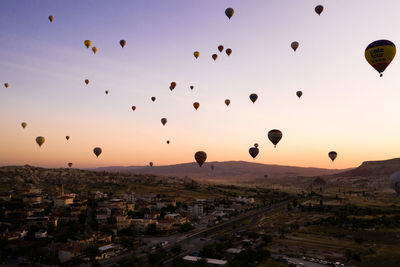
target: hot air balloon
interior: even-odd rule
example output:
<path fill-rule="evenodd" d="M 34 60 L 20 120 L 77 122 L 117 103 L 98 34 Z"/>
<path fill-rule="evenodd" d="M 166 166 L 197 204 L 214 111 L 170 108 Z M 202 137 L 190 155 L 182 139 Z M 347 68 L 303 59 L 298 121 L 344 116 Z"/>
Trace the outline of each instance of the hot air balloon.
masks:
<path fill-rule="evenodd" d="M 266 175 L 265 173 L 264 178 L 267 179 L 268 177 L 267 173 Z"/>
<path fill-rule="evenodd" d="M 315 8 L 315 12 L 319 15 L 323 12 L 324 7 L 321 5 L 317 5 Z"/>
<path fill-rule="evenodd" d="M 197 59 L 199 57 L 200 53 L 201 52 L 196 51 L 193 53 L 195 58 Z"/>
<path fill-rule="evenodd" d="M 107 90 L 105 90 L 105 94 L 108 94 L 110 92 Z"/>
<path fill-rule="evenodd" d="M 210 170 L 214 170 L 215 167 L 214 164 L 211 164 L 210 168 L 212 169 Z"/>
<path fill-rule="evenodd" d="M 87 79 L 85 79 L 86 86 L 87 85 L 88 85 L 90 81 Z"/>
<path fill-rule="evenodd" d="M 96 47 L 92 47 L 92 50 L 94 54 L 96 54 L 98 50 L 98 48 Z"/>
<path fill-rule="evenodd" d="M 68 163 L 68 166 L 71 168 L 73 164 L 72 163 Z"/>
<path fill-rule="evenodd" d="M 303 94 L 302 91 L 297 91 L 296 94 L 298 97 L 299 98 L 301 98 L 302 94 Z"/>
<path fill-rule="evenodd" d="M 26 128 L 27 127 L 27 123 L 26 122 L 22 122 L 21 124 L 22 128 Z"/>
<path fill-rule="evenodd" d="M 99 147 L 95 147 L 93 150 L 93 151 L 97 158 L 102 152 L 102 149 Z"/>
<path fill-rule="evenodd" d="M 134 112 L 136 110 L 136 106 L 133 106 L 131 107 Z"/>
<path fill-rule="evenodd" d="M 233 8 L 227 8 L 225 11 L 226 16 L 230 19 L 232 19 L 230 18 L 234 15 L 234 11 Z"/>
<path fill-rule="evenodd" d="M 400 171 L 398 171 L 394 173 L 390 176 L 390 185 L 395 191 L 399 196 L 400 194 Z"/>
<path fill-rule="evenodd" d="M 199 108 L 200 104 L 198 102 L 194 102 L 193 105 L 193 107 L 197 110 Z"/>
<path fill-rule="evenodd" d="M 258 154 L 259 153 L 259 149 L 256 147 L 252 147 L 249 149 L 249 153 L 253 158 L 254 160 L 255 158 Z"/>
<path fill-rule="evenodd" d="M 377 40 L 368 45 L 365 51 L 365 57 L 369 64 L 379 72 L 381 77 L 384 74 L 382 74 L 391 62 L 395 56 L 396 52 L 396 47 L 392 41 L 386 40 Z"/>
<path fill-rule="evenodd" d="M 45 138 L 41 136 L 38 136 L 36 139 L 36 141 L 40 148 L 42 146 L 45 141 Z"/>
<path fill-rule="evenodd" d="M 218 55 L 217 54 L 213 54 L 212 57 L 212 58 L 215 62 L 218 57 Z"/>
<path fill-rule="evenodd" d="M 295 41 L 291 43 L 291 47 L 295 52 L 299 46 L 299 43 L 296 41 Z"/>
<path fill-rule="evenodd" d="M 218 48 L 219 52 L 222 52 L 224 50 L 224 46 L 223 45 L 219 45 Z"/>
<path fill-rule="evenodd" d="M 55 17 L 51 15 L 51 16 L 48 17 L 49 21 L 52 22 L 53 22 L 54 18 Z"/>
<path fill-rule="evenodd" d="M 191 84 L 190 89 L 193 90 L 194 88 L 193 84 L 192 86 Z"/>
<path fill-rule="evenodd" d="M 67 141 L 70 139 L 70 136 L 67 136 L 65 137 Z"/>
<path fill-rule="evenodd" d="M 282 137 L 282 132 L 280 130 L 274 129 L 268 132 L 268 137 L 270 141 L 274 144 L 274 148 L 278 144 Z"/>
<path fill-rule="evenodd" d="M 154 97 L 151 97 L 151 99 L 154 103 L 156 99 L 156 97 L 152 96 Z"/>
<path fill-rule="evenodd" d="M 226 106 L 229 106 L 230 102 L 229 98 L 228 100 L 227 98 L 225 101 Z"/>
<path fill-rule="evenodd" d="M 173 89 L 175 89 L 176 85 L 177 85 L 176 82 L 171 82 L 170 87 L 171 92 Z"/>
<path fill-rule="evenodd" d="M 257 142 L 256 144 L 255 142 L 254 147 L 258 148 L 258 146 L 259 146 Z"/>
<path fill-rule="evenodd" d="M 168 143 L 166 144 L 170 144 L 170 141 L 169 140 L 165 141 Z"/>
<path fill-rule="evenodd" d="M 196 152 L 194 156 L 196 161 L 199 165 L 201 167 L 206 160 L 207 158 L 207 154 L 203 151 L 200 151 Z"/>
<path fill-rule="evenodd" d="M 4 85 L 6 89 L 7 88 L 9 87 L 9 83 L 5 83 Z"/>
<path fill-rule="evenodd" d="M 337 155 L 337 152 L 333 151 L 332 151 L 328 153 L 329 158 L 333 161 L 332 162 L 336 159 Z"/>
<path fill-rule="evenodd" d="M 229 48 L 227 50 L 226 48 L 226 53 L 229 57 L 231 55 L 232 51 L 233 50 Z"/>
<path fill-rule="evenodd" d="M 153 162 L 151 162 L 148 164 L 152 167 L 153 166 Z"/>
<path fill-rule="evenodd" d="M 124 40 L 120 40 L 120 44 L 123 49 L 126 44 L 126 41 Z"/>
<path fill-rule="evenodd" d="M 84 44 L 88 49 L 92 44 L 93 43 L 89 40 L 85 40 L 84 43 Z"/>
<path fill-rule="evenodd" d="M 166 122 L 167 124 L 167 119 L 166 118 L 162 118 L 161 121 L 161 122 L 165 127 Z"/>
<path fill-rule="evenodd" d="M 255 102 L 258 98 L 258 95 L 254 93 L 249 96 L 249 97 L 252 102 L 255 103 Z"/>

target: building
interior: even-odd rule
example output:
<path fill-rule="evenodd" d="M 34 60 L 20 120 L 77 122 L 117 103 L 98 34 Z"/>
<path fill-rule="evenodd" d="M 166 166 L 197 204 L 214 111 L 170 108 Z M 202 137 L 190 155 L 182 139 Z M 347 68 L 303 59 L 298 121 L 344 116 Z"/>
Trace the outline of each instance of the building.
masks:
<path fill-rule="evenodd" d="M 193 203 L 192 210 L 192 215 L 195 217 L 200 217 L 204 215 L 203 206 L 203 204 L 201 203 L 195 203 L 194 205 Z"/>
<path fill-rule="evenodd" d="M 166 219 L 164 220 L 159 220 L 156 225 L 156 228 L 157 232 L 170 232 L 172 229 L 173 223 L 174 225 L 174 220 L 170 220 Z"/>
<path fill-rule="evenodd" d="M 58 218 L 51 219 L 47 216 L 42 216 L 38 217 L 34 216 L 31 216 L 26 218 L 26 225 L 29 227 L 33 226 L 44 229 L 48 229 L 48 228 L 50 225 L 56 227 L 57 227 L 58 219 Z"/>
<path fill-rule="evenodd" d="M 116 216 L 116 221 L 117 229 L 120 230 L 128 228 L 132 225 L 132 219 L 130 218 L 126 215 L 118 215 L 120 216 Z"/>
<path fill-rule="evenodd" d="M 175 224 L 183 224 L 189 221 L 187 219 L 186 217 L 182 217 L 179 213 L 174 213 L 172 214 L 168 214 L 164 216 L 164 218 L 169 220 L 173 220 Z"/>
<path fill-rule="evenodd" d="M 148 226 L 148 225 L 157 222 L 151 219 L 132 219 L 132 223 L 133 223 L 135 229 L 139 231 L 144 232 Z"/>
<path fill-rule="evenodd" d="M 54 199 L 54 206 L 57 207 L 66 207 L 73 204 L 74 198 L 70 196 L 61 196 Z"/>
<path fill-rule="evenodd" d="M 208 265 L 213 266 L 227 266 L 227 262 L 228 263 L 226 260 L 212 259 L 208 258 L 204 258 L 207 262 Z M 189 255 L 184 257 L 183 256 L 183 260 L 190 262 L 197 262 L 199 260 L 204 259 L 200 257 L 190 256 Z"/>

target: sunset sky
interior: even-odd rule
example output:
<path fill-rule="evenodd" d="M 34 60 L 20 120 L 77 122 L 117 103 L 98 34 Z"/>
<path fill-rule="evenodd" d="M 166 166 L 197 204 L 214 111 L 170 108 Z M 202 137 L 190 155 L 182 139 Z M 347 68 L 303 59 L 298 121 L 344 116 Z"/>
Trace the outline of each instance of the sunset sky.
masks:
<path fill-rule="evenodd" d="M 379 39 L 388 39 L 400 45 L 400 0 L 338 0 L 333 1 L 263 0 L 147 0 L 143 1 L 77 0 L 62 1 L 46 0 L 1 0 L 0 8 L 0 165 L 28 164 L 47 167 L 66 167 L 67 162 L 73 162 L 77 168 L 114 165 L 145 165 L 151 161 L 158 165 L 192 162 L 196 151 L 205 150 L 209 161 L 243 160 L 261 163 L 332 168 L 355 167 L 367 160 L 381 160 L 400 156 L 400 68 L 398 55 L 381 77 L 364 59 L 364 50 L 368 44 Z M 267 134 L 270 129 L 281 129 L 284 137 L 275 149 L 268 139 Z M 255 143 L 259 144 L 260 153 L 254 161 L 247 151 Z M 82 44 L 88 38 L 99 50 L 95 55 Z M 216 49 L 221 44 L 234 51 L 230 57 Z M 234 8 L 235 13 L 230 21 L 223 13 L 228 6 Z M 325 11 L 319 17 L 313 10 L 318 3 L 324 5 Z M 41 149 L 34 141 L 40 134 L 47 139 Z M 95 146 L 102 146 L 103 152 L 98 159 L 92 152 Z M 332 149 L 339 153 L 333 164 L 327 156 Z M 291 41 L 298 41 L 301 45 L 295 53 L 290 47 Z M 254 105 L 249 99 L 251 92 L 260 96 Z M 171 92 L 168 85 L 174 80 L 178 86 Z M 191 104 L 197 100 L 201 107 L 196 112 Z M 122 38 L 128 42 L 123 50 L 118 43 Z M 296 97 L 296 90 L 304 91 L 301 100 Z M 210 56 L 215 52 L 220 57 L 214 62 Z M 164 117 L 169 120 L 165 127 L 159 120 Z M 200 57 L 196 60 L 192 54 L 200 50 Z M 226 97 L 232 101 L 228 108 L 224 103 Z M 19 125 L 24 121 L 29 124 L 25 130 Z M 49 15 L 56 17 L 52 24 L 48 19 Z M 90 79 L 90 84 L 85 86 L 84 79 Z M 158 97 L 155 103 L 150 100 L 152 96 Z M 9 88 L 3 86 L 7 81 Z"/>

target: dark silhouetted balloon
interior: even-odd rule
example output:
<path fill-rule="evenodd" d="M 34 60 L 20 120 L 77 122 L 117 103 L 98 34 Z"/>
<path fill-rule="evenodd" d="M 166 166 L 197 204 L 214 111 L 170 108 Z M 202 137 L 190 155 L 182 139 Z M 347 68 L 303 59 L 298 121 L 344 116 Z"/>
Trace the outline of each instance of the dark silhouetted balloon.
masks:
<path fill-rule="evenodd" d="M 295 41 L 291 43 L 291 47 L 295 52 L 299 46 L 299 43 L 296 41 Z"/>
<path fill-rule="evenodd" d="M 200 104 L 197 102 L 195 102 L 194 101 L 193 106 L 196 110 L 200 107 Z"/>
<path fill-rule="evenodd" d="M 252 147 L 249 149 L 249 153 L 253 158 L 254 159 L 259 153 L 259 149 L 256 147 Z"/>
<path fill-rule="evenodd" d="M 224 50 L 224 46 L 223 45 L 219 45 L 218 48 L 219 52 L 222 52 Z"/>
<path fill-rule="evenodd" d="M 151 162 L 148 164 L 152 167 L 153 166 L 153 162 Z"/>
<path fill-rule="evenodd" d="M 73 164 L 74 163 L 68 163 L 69 168 L 71 168 Z"/>
<path fill-rule="evenodd" d="M 171 82 L 170 87 L 169 87 L 171 91 L 175 89 L 176 85 L 177 85 L 176 82 Z"/>
<path fill-rule="evenodd" d="M 274 148 L 278 144 L 282 137 L 283 136 L 281 131 L 276 129 L 274 129 L 268 132 L 268 137 L 270 141 L 274 144 Z"/>
<path fill-rule="evenodd" d="M 203 151 L 200 151 L 196 152 L 194 156 L 196 161 L 199 165 L 201 167 L 206 160 L 207 158 L 207 154 Z"/>
<path fill-rule="evenodd" d="M 161 121 L 161 122 L 165 127 L 166 122 L 167 124 L 167 119 L 166 118 L 162 118 Z"/>
<path fill-rule="evenodd" d="M 317 5 L 315 8 L 315 12 L 319 15 L 323 12 L 324 8 L 322 5 Z"/>
<path fill-rule="evenodd" d="M 151 99 L 154 103 L 156 99 L 156 97 L 152 96 L 154 97 L 151 97 Z"/>
<path fill-rule="evenodd" d="M 227 50 L 226 48 L 226 53 L 229 57 L 231 55 L 232 51 L 233 50 L 229 48 Z"/>
<path fill-rule="evenodd" d="M 98 48 L 96 47 L 92 47 L 92 50 L 94 54 L 96 54 L 98 50 Z"/>
<path fill-rule="evenodd" d="M 382 74 L 391 62 L 395 56 L 396 52 L 396 47 L 392 41 L 386 40 L 377 40 L 368 45 L 365 51 L 365 57 L 369 64 L 376 70 L 380 73 L 380 77 L 384 74 Z"/>
<path fill-rule="evenodd" d="M 9 87 L 9 83 L 5 83 L 4 85 L 6 89 L 7 88 Z"/>
<path fill-rule="evenodd" d="M 107 90 L 105 90 L 105 94 L 109 94 L 109 91 Z"/>
<path fill-rule="evenodd" d="M 258 95 L 254 93 L 249 96 L 249 97 L 252 102 L 255 103 L 255 102 L 258 98 Z"/>
<path fill-rule="evenodd" d="M 165 141 L 168 143 L 166 144 L 170 144 L 170 141 L 169 140 Z"/>
<path fill-rule="evenodd" d="M 70 139 L 70 136 L 67 136 L 65 137 L 67 141 Z"/>
<path fill-rule="evenodd" d="M 230 105 L 230 101 L 231 100 L 227 99 L 225 101 L 226 106 L 229 106 Z"/>
<path fill-rule="evenodd" d="M 54 21 L 54 15 L 53 17 L 52 15 L 48 17 L 49 21 L 52 22 Z"/>
<path fill-rule="evenodd" d="M 88 85 L 90 81 L 87 79 L 85 79 L 86 86 L 87 85 Z"/>
<path fill-rule="evenodd" d="M 259 146 L 257 142 L 256 144 L 255 142 L 254 147 L 258 148 L 258 146 Z"/>
<path fill-rule="evenodd" d="M 297 91 L 296 94 L 298 97 L 299 98 L 301 98 L 302 94 L 303 94 L 302 91 Z"/>
<path fill-rule="evenodd" d="M 337 155 L 337 152 L 333 151 L 332 151 L 328 153 L 329 158 L 333 161 L 332 162 L 336 159 Z"/>
<path fill-rule="evenodd" d="M 133 106 L 131 107 L 134 112 L 136 110 L 136 106 Z"/>
<path fill-rule="evenodd" d="M 218 57 L 218 55 L 217 54 L 213 54 L 212 57 L 212 58 L 215 62 Z"/>
<path fill-rule="evenodd" d="M 195 58 L 197 59 L 200 55 L 200 52 L 196 51 L 193 53 Z"/>
<path fill-rule="evenodd" d="M 93 150 L 93 151 L 97 158 L 98 157 L 100 157 L 98 156 L 102 153 L 102 149 L 99 147 L 95 147 Z"/>
<path fill-rule="evenodd" d="M 45 138 L 41 136 L 38 136 L 36 139 L 36 141 L 40 148 L 42 146 L 45 141 Z"/>
<path fill-rule="evenodd" d="M 120 40 L 120 44 L 122 48 L 124 48 L 126 44 L 126 41 L 124 40 Z"/>
<path fill-rule="evenodd" d="M 190 89 L 193 90 L 194 88 L 193 84 L 192 86 L 191 84 Z"/>
<path fill-rule="evenodd" d="M 22 128 L 26 128 L 27 127 L 27 123 L 26 122 L 22 122 L 21 124 Z"/>
<path fill-rule="evenodd" d="M 227 8 L 225 11 L 226 16 L 230 19 L 231 19 L 231 18 L 234 14 L 234 9 L 232 8 Z"/>

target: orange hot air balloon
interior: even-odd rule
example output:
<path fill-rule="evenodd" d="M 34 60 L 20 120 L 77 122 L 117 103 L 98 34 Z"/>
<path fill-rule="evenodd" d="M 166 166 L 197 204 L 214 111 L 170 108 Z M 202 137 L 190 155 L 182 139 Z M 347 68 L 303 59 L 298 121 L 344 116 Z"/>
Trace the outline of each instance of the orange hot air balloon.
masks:
<path fill-rule="evenodd" d="M 45 141 L 45 138 L 43 136 L 39 136 L 36 138 L 36 142 L 39 146 L 40 148 L 42 146 Z"/>
<path fill-rule="evenodd" d="M 193 106 L 196 110 L 200 107 L 200 104 L 197 102 L 195 102 L 194 101 Z"/>
<path fill-rule="evenodd" d="M 227 50 L 226 48 L 226 53 L 229 57 L 231 55 L 232 51 L 233 50 L 229 48 Z"/>
<path fill-rule="evenodd" d="M 126 44 L 126 41 L 124 40 L 120 40 L 120 44 L 122 48 L 124 48 Z"/>
<path fill-rule="evenodd" d="M 7 88 L 9 87 L 9 83 L 5 83 L 4 85 L 6 89 Z"/>
<path fill-rule="evenodd" d="M 234 9 L 232 8 L 227 8 L 225 11 L 226 16 L 230 19 L 231 19 L 231 18 L 234 14 Z"/>
<path fill-rule="evenodd" d="M 219 52 L 222 52 L 224 50 L 224 46 L 223 45 L 219 45 L 218 48 Z"/>
<path fill-rule="evenodd" d="M 152 96 L 154 97 L 151 97 L 151 99 L 154 103 L 156 99 L 156 97 Z"/>
<path fill-rule="evenodd" d="M 249 97 L 252 102 L 255 103 L 255 102 L 258 98 L 258 95 L 254 93 L 249 96 Z"/>
<path fill-rule="evenodd" d="M 166 122 L 167 124 L 167 119 L 166 118 L 162 118 L 161 121 L 161 122 L 165 127 Z"/>
<path fill-rule="evenodd" d="M 213 54 L 212 57 L 214 61 L 218 58 L 218 55 L 217 54 Z"/>
<path fill-rule="evenodd" d="M 328 154 L 329 158 L 333 161 L 332 162 L 336 159 L 337 155 L 337 152 L 333 151 L 330 151 Z"/>
<path fill-rule="evenodd" d="M 291 43 L 291 47 L 295 52 L 299 46 L 299 43 L 296 41 L 295 41 Z"/>
<path fill-rule="evenodd" d="M 276 129 L 274 129 L 268 132 L 268 137 L 270 141 L 274 144 L 274 148 L 278 144 L 282 137 L 283 136 L 281 131 Z"/>
<path fill-rule="evenodd" d="M 90 81 L 87 79 L 85 79 L 86 86 L 87 85 L 88 85 Z"/>
<path fill-rule="evenodd" d="M 94 54 L 96 54 L 98 50 L 98 48 L 96 47 L 92 47 L 92 50 Z"/>
<path fill-rule="evenodd" d="M 84 44 L 88 49 L 92 44 L 93 43 L 89 40 L 85 40 L 84 43 Z"/>
<path fill-rule="evenodd" d="M 196 161 L 199 165 L 201 167 L 206 160 L 207 158 L 207 154 L 203 151 L 200 151 L 196 152 L 194 156 Z"/>
<path fill-rule="evenodd" d="M 319 15 L 323 12 L 324 8 L 322 5 L 317 5 L 315 8 L 315 12 Z"/>
<path fill-rule="evenodd" d="M 98 156 L 102 153 L 102 149 L 99 147 L 95 147 L 93 150 L 93 151 L 97 158 L 98 157 L 100 157 Z"/>
<path fill-rule="evenodd" d="M 230 102 L 229 98 L 228 100 L 227 98 L 225 101 L 226 106 L 229 106 Z"/>
<path fill-rule="evenodd" d="M 52 15 L 48 17 L 49 21 L 52 22 L 54 21 L 54 15 L 53 17 Z"/>
<path fill-rule="evenodd" d="M 136 106 L 133 106 L 131 107 L 134 112 L 136 110 Z"/>

